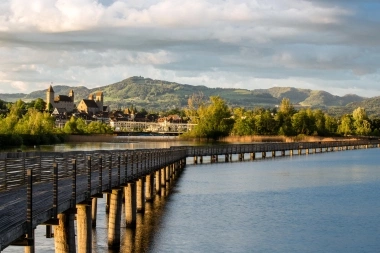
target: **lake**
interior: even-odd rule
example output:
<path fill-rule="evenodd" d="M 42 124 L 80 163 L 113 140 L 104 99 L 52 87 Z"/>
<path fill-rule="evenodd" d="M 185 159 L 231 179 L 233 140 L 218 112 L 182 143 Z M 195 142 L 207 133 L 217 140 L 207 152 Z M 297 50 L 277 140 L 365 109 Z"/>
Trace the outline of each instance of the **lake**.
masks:
<path fill-rule="evenodd" d="M 251 161 L 195 165 L 188 165 L 168 197 L 156 197 L 154 203 L 148 204 L 145 215 L 138 215 L 138 226 L 135 231 L 122 228 L 122 243 L 120 252 L 380 252 L 380 171 L 379 160 L 380 149 L 364 149 L 316 154 L 260 159 Z M 107 250 L 107 225 L 103 198 L 99 200 L 97 229 L 94 230 L 93 243 L 94 252 L 115 252 Z M 36 252 L 54 252 L 54 239 L 44 239 L 44 226 L 39 226 L 36 231 L 37 245 Z M 7 247 L 3 252 L 23 252 L 23 247 Z"/>

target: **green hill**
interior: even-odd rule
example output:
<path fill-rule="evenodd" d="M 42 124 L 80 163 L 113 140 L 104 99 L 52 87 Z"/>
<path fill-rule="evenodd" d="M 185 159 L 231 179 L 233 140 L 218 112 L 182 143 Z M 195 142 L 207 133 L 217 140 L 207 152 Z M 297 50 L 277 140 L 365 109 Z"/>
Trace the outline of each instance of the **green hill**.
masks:
<path fill-rule="evenodd" d="M 336 96 L 324 91 L 317 91 L 306 89 L 301 89 L 290 87 L 275 87 L 267 89 L 258 89 L 254 90 L 225 88 L 209 88 L 205 86 L 197 86 L 134 76 L 119 82 L 96 88 L 90 89 L 82 86 L 78 87 L 58 86 L 53 87 L 56 94 L 67 95 L 72 88 L 75 94 L 75 102 L 78 103 L 82 98 L 87 98 L 89 94 L 99 90 L 104 91 L 105 104 L 114 109 L 130 107 L 132 105 L 138 108 L 144 108 L 147 110 L 166 110 L 185 107 L 190 96 L 195 93 L 202 93 L 206 99 L 211 96 L 220 96 L 232 107 L 239 106 L 248 108 L 263 107 L 272 108 L 279 104 L 283 98 L 289 98 L 293 104 L 316 108 L 321 108 L 338 112 L 348 110 L 357 103 L 364 102 L 364 98 L 354 95 L 347 95 L 342 97 Z M 46 90 L 40 90 L 27 94 L 0 94 L 0 99 L 7 101 L 14 101 L 18 99 L 22 99 L 28 101 L 38 98 L 46 99 Z M 347 103 L 351 106 L 346 107 Z"/>

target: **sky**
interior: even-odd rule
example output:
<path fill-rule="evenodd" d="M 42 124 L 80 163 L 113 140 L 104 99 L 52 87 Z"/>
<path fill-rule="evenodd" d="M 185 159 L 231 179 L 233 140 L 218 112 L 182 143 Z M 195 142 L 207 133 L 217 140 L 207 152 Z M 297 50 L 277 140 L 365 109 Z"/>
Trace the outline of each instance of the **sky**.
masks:
<path fill-rule="evenodd" d="M 0 93 L 26 93 L 47 88 L 50 84 L 57 85 L 100 87 L 117 82 L 132 76 L 138 76 L 187 84 L 226 88 L 263 89 L 274 87 L 292 87 L 327 91 L 335 95 L 356 94 L 366 97 L 380 96 L 380 0 L 140 0 L 0 0 Z"/>

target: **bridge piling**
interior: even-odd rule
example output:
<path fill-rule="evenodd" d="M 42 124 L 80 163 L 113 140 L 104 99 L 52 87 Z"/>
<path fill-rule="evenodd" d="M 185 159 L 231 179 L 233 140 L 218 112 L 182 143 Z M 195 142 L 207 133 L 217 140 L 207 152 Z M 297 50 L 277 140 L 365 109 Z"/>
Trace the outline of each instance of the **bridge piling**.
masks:
<path fill-rule="evenodd" d="M 91 213 L 92 219 L 92 228 L 95 228 L 96 227 L 97 213 L 97 198 L 92 198 L 92 203 L 91 207 L 92 207 Z"/>
<path fill-rule="evenodd" d="M 55 249 L 55 253 L 75 253 L 76 251 L 75 238 L 75 228 L 74 223 L 75 215 L 75 211 L 71 209 L 68 210 L 58 215 L 57 216 L 60 225 L 54 226 L 54 235 Z"/>
<path fill-rule="evenodd" d="M 139 178 L 137 182 L 137 191 L 136 189 L 137 195 L 137 212 L 140 213 L 144 213 L 145 209 L 145 199 L 144 188 L 145 182 L 145 178 L 144 176 L 140 178 Z"/>
<path fill-rule="evenodd" d="M 77 233 L 78 249 L 78 253 L 91 253 L 92 249 L 92 239 L 91 218 L 91 206 L 86 203 L 81 203 L 76 205 L 77 207 Z"/>
<path fill-rule="evenodd" d="M 136 183 L 134 182 L 130 182 L 132 183 L 128 183 L 127 187 L 124 187 L 125 197 L 125 211 L 126 227 L 129 228 L 134 228 L 136 227 L 136 223 L 137 203 L 137 198 L 136 200 L 137 195 L 136 190 Z"/>
<path fill-rule="evenodd" d="M 146 176 L 145 196 L 146 201 L 149 202 L 153 201 L 154 187 L 154 174 L 150 174 Z"/>
<path fill-rule="evenodd" d="M 122 203 L 122 194 L 121 189 L 112 189 L 111 199 L 111 203 L 109 215 L 108 232 L 108 248 L 111 249 L 115 249 L 120 248 L 120 228 L 121 220 L 120 222 L 121 217 Z"/>
<path fill-rule="evenodd" d="M 158 169 L 155 173 L 155 192 L 158 196 L 160 194 L 161 186 L 161 181 L 160 183 L 161 177 L 161 169 Z"/>

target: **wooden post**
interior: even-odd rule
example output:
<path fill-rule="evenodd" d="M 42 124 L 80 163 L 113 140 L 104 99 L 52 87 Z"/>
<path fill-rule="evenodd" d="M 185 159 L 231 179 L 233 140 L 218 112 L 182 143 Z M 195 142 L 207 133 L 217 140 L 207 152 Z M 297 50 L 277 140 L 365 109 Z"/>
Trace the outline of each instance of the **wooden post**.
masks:
<path fill-rule="evenodd" d="M 154 180 L 154 174 L 150 174 L 146 176 L 145 194 L 145 197 L 147 202 L 151 202 L 153 199 Z"/>
<path fill-rule="evenodd" d="M 124 187 L 125 199 L 125 213 L 126 227 L 129 228 L 135 228 L 136 226 L 136 214 L 137 210 L 136 195 L 136 184 L 133 182 L 129 183 L 127 187 Z"/>
<path fill-rule="evenodd" d="M 91 204 L 92 210 L 92 228 L 95 228 L 96 227 L 97 213 L 97 198 L 92 198 L 92 206 Z"/>
<path fill-rule="evenodd" d="M 120 226 L 121 222 L 122 198 L 121 189 L 114 189 L 112 190 L 111 199 L 111 203 L 109 215 L 108 232 L 108 248 L 111 249 L 116 249 L 120 248 Z"/>
<path fill-rule="evenodd" d="M 91 165 L 91 156 L 88 156 L 88 158 L 87 163 L 88 161 L 87 168 L 87 193 L 86 200 L 90 200 L 91 194 L 91 176 L 92 172 Z"/>
<path fill-rule="evenodd" d="M 99 158 L 99 166 L 98 183 L 98 194 L 101 194 L 103 190 L 103 185 L 102 187 L 103 181 L 102 183 L 103 179 L 103 160 L 101 156 Z"/>
<path fill-rule="evenodd" d="M 71 208 L 75 208 L 76 204 L 76 177 L 77 173 L 76 172 L 77 168 L 76 163 L 76 159 L 73 159 L 72 162 L 72 189 L 71 204 Z"/>
<path fill-rule="evenodd" d="M 59 221 L 59 225 L 58 226 L 54 226 L 54 231 L 55 251 L 57 253 L 75 253 L 76 251 L 75 238 L 75 228 L 74 223 L 75 215 L 72 209 L 70 209 L 65 212 L 57 215 L 57 217 Z"/>
<path fill-rule="evenodd" d="M 91 206 L 85 203 L 81 204 L 77 204 L 77 229 L 78 249 L 78 253 L 91 253 L 92 251 L 92 239 L 91 218 Z"/>
<path fill-rule="evenodd" d="M 137 182 L 137 212 L 142 213 L 144 213 L 145 209 L 145 196 L 144 191 L 145 177 L 141 177 Z"/>
<path fill-rule="evenodd" d="M 160 194 L 161 186 L 161 181 L 160 183 L 161 177 L 161 169 L 159 169 L 154 173 L 156 174 L 155 177 L 155 190 L 156 194 Z"/>
<path fill-rule="evenodd" d="M 35 243 L 34 237 L 33 218 L 33 180 L 32 169 L 28 169 L 27 172 L 27 230 L 26 237 L 28 246 L 25 246 L 25 253 L 34 253 L 35 251 L 34 245 Z"/>

